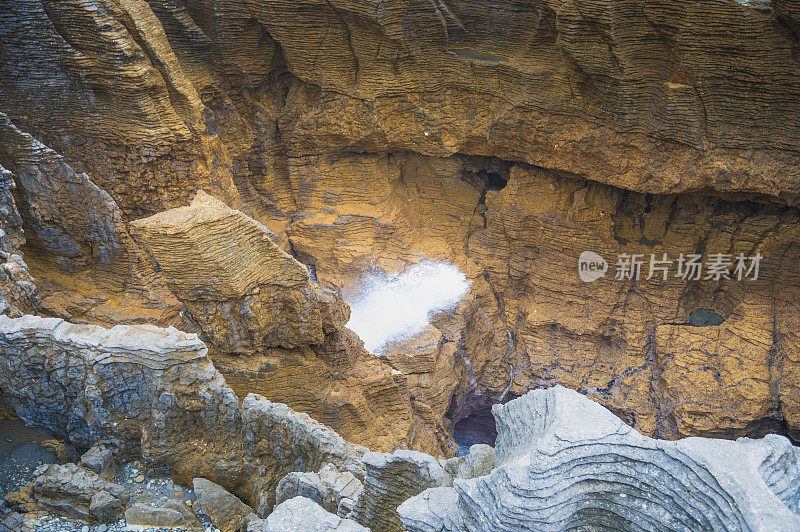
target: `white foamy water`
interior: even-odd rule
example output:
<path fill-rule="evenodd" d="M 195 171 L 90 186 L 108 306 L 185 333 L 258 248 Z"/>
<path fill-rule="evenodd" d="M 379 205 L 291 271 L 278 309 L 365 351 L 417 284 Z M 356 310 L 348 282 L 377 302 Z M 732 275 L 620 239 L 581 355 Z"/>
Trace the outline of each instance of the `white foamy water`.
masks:
<path fill-rule="evenodd" d="M 351 315 L 347 326 L 359 335 L 368 351 L 377 354 L 386 343 L 408 337 L 420 332 L 427 326 L 432 315 L 439 311 L 450 309 L 467 293 L 470 283 L 456 265 L 442 262 L 423 261 L 398 274 L 373 274 L 366 279 L 361 291 L 356 297 L 347 300 L 351 308 Z"/>

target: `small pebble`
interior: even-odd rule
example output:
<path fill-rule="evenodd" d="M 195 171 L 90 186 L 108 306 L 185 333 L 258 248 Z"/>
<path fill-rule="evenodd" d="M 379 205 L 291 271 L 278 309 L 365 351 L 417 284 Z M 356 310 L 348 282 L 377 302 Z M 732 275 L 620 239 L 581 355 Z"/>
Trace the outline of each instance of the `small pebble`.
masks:
<path fill-rule="evenodd" d="M 141 483 L 144 482 L 145 478 L 144 475 L 139 475 L 133 480 L 137 483 Z"/>
<path fill-rule="evenodd" d="M 106 524 L 100 524 L 95 530 L 95 532 L 107 532 L 108 528 Z"/>
<path fill-rule="evenodd" d="M 186 500 L 184 501 L 187 506 L 191 507 L 193 503 L 191 500 Z"/>
<path fill-rule="evenodd" d="M 81 532 L 89 532 L 89 527 L 86 525 L 85 525 L 81 528 Z"/>

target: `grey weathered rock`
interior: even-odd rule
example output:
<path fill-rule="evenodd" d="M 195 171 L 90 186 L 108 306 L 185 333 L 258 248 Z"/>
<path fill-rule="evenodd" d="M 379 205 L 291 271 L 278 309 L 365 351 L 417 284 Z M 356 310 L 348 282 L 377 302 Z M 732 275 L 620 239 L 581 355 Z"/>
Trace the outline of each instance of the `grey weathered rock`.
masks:
<path fill-rule="evenodd" d="M 296 472 L 290 473 L 279 482 L 276 488 L 276 505 L 297 496 L 305 497 L 319 504 L 327 511 L 337 514 L 341 499 L 347 499 L 354 500 L 359 496 L 362 489 L 362 483 L 350 471 L 340 472 L 331 464 L 327 464 L 318 472 Z"/>
<path fill-rule="evenodd" d="M 5 114 L 0 113 L 0 158 L 13 165 L 9 168 L 16 174 L 21 186 L 20 192 L 28 209 L 31 227 L 43 245 L 52 255 L 61 267 L 72 271 L 97 263 L 106 265 L 123 253 L 124 224 L 119 207 L 109 194 L 95 185 L 85 173 L 76 172 L 64 161 L 63 157 L 28 134 L 18 129 Z"/>
<path fill-rule="evenodd" d="M 97 326 L 72 324 L 59 319 L 28 316 L 13 319 L 0 315 L 0 364 L 9 370 L 0 372 L 0 386 L 20 417 L 30 426 L 41 427 L 75 445 L 90 446 L 100 439 L 123 452 L 140 448 L 145 460 L 168 466 L 176 479 L 183 484 L 200 475 L 217 481 L 242 499 L 253 501 L 263 516 L 273 508 L 277 482 L 292 471 L 317 471 L 327 463 L 363 479 L 364 470 L 360 458 L 367 449 L 349 443 L 330 428 L 279 403 L 272 403 L 252 393 L 240 402 L 207 355 L 206 346 L 193 334 L 150 326 L 118 326 L 108 329 Z"/>
<path fill-rule="evenodd" d="M 400 504 L 411 496 L 416 495 L 429 488 L 452 485 L 452 480 L 435 458 L 421 452 L 405 450 L 398 450 L 391 454 L 370 452 L 363 457 L 366 470 L 363 491 L 357 501 L 352 513 L 348 516 L 362 524 L 381 531 L 398 531 L 403 530 L 401 522 L 396 510 Z"/>
<path fill-rule="evenodd" d="M 295 412 L 285 405 L 268 401 L 255 394 L 249 394 L 242 403 L 242 418 L 244 447 L 248 455 L 255 457 L 267 472 L 254 483 L 254 505 L 259 516 L 264 517 L 271 511 L 275 503 L 275 492 L 278 482 L 291 472 L 315 471 L 327 464 L 331 464 L 341 471 L 349 472 L 357 478 L 364 478 L 364 466 L 361 462 L 361 457 L 367 450 L 360 446 L 350 444 L 329 427 L 317 422 L 306 414 Z"/>
<path fill-rule="evenodd" d="M 181 502 L 173 500 L 162 500 L 162 506 L 156 506 L 140 503 L 133 504 L 125 513 L 125 519 L 128 526 L 140 527 L 175 528 L 190 531 L 201 531 L 205 529 L 194 513 Z"/>
<path fill-rule="evenodd" d="M 105 480 L 95 473 L 82 468 L 75 464 L 58 465 L 52 464 L 39 467 L 36 472 L 37 476 L 33 484 L 33 496 L 39 506 L 48 510 L 71 517 L 85 520 L 116 521 L 123 513 L 131 496 L 124 487 Z"/>
<path fill-rule="evenodd" d="M 722 530 L 787 531 L 800 529 L 798 506 L 800 495 L 800 452 L 784 437 L 773 435 L 757 440 L 742 438 L 736 441 L 690 438 L 678 441 L 655 440 L 641 435 L 604 408 L 576 392 L 559 387 L 535 391 L 506 404 L 493 407 L 499 434 L 495 450 L 496 468 L 488 475 L 470 479 L 456 479 L 453 486 L 429 490 L 404 502 L 397 510 L 407 531 L 526 530 L 559 531 L 568 529 L 600 527 L 617 530 Z"/>
<path fill-rule="evenodd" d="M 470 447 L 469 453 L 463 456 L 449 459 L 445 462 L 444 469 L 451 477 L 469 479 L 489 474 L 494 467 L 494 450 L 491 446 L 483 444 L 475 444 Z"/>
<path fill-rule="evenodd" d="M 102 444 L 98 444 L 93 446 L 85 453 L 81 456 L 80 465 L 101 475 L 107 472 L 111 467 L 113 459 L 113 450 Z"/>
<path fill-rule="evenodd" d="M 72 324 L 60 319 L 27 315 L 16 319 L 0 316 L 0 360 L 8 371 L 0 372 L 0 387 L 9 398 L 17 413 L 28 425 L 43 428 L 75 445 L 90 446 L 100 439 L 109 442 L 122 451 L 138 445 L 144 433 L 143 452 L 155 455 L 174 453 L 178 443 L 186 443 L 194 436 L 199 436 L 197 427 L 210 430 L 220 421 L 237 416 L 236 398 L 208 357 L 205 345 L 193 334 L 146 325 L 138 326 L 121 325 L 108 329 L 99 326 Z"/>
<path fill-rule="evenodd" d="M 329 512 L 313 501 L 303 497 L 297 496 L 276 506 L 273 512 L 265 519 L 248 523 L 247 532 L 295 532 L 299 531 L 310 532 L 366 532 L 370 531 L 353 520 L 341 518 Z"/>
<path fill-rule="evenodd" d="M 197 496 L 201 511 L 209 517 L 214 525 L 224 532 L 236 532 L 244 518 L 253 512 L 251 508 L 221 486 L 204 478 L 194 478 L 193 483 L 193 488 Z"/>
<path fill-rule="evenodd" d="M 12 193 L 16 187 L 13 174 L 0 164 L 0 260 L 0 312 L 13 317 L 38 311 L 41 305 L 37 288 L 19 249 L 26 241 L 22 225 L 22 220 Z"/>

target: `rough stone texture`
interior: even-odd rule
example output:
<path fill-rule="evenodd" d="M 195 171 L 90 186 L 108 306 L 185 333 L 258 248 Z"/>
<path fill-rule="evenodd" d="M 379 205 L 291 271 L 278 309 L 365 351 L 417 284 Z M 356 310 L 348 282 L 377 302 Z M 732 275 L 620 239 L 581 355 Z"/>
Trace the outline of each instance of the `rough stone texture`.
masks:
<path fill-rule="evenodd" d="M 163 282 L 143 258 L 128 234 L 119 207 L 109 194 L 95 185 L 86 174 L 77 172 L 57 153 L 14 125 L 6 115 L 0 112 L 0 161 L 13 171 L 17 178 L 23 218 L 32 238 L 25 248 L 36 274 L 48 280 L 42 287 L 43 306 L 50 313 L 69 319 L 80 317 L 103 323 L 132 322 L 150 319 L 154 321 L 179 323 L 176 301 L 164 287 Z M 85 292 L 85 295 L 69 295 L 70 291 Z"/>
<path fill-rule="evenodd" d="M 760 440 L 743 438 L 735 441 L 689 438 L 674 442 L 651 439 L 636 432 L 609 411 L 576 392 L 560 387 L 533 391 L 520 398 L 492 408 L 498 424 L 498 441 L 495 449 L 496 467 L 489 475 L 471 479 L 456 479 L 452 488 L 435 488 L 408 500 L 397 509 L 404 525 L 410 532 L 442 530 L 561 530 L 601 526 L 616 530 L 796 530 L 800 523 L 799 496 L 800 454 L 786 438 L 772 434 Z"/>
<path fill-rule="evenodd" d="M 169 210 L 132 223 L 134 234 L 167 278 L 169 287 L 187 306 L 212 344 L 225 353 L 250 354 L 274 347 L 292 348 L 325 343 L 325 328 L 342 327 L 349 315 L 347 307 L 332 295 L 312 285 L 306 268 L 277 246 L 272 239 L 274 234 L 262 224 L 200 191 L 189 206 Z"/>
<path fill-rule="evenodd" d="M 88 447 L 101 438 L 124 450 L 138 444 L 142 438 L 144 448 L 167 449 L 170 445 L 191 446 L 190 437 L 196 430 L 189 430 L 179 438 L 180 428 L 202 426 L 203 412 L 235 418 L 236 398 L 207 357 L 205 345 L 193 334 L 150 326 L 117 326 L 108 330 L 100 326 L 71 324 L 60 319 L 26 316 L 16 319 L 0 317 L 0 359 L 7 370 L 0 373 L 0 386 L 11 401 L 21 419 L 31 426 L 40 427 L 74 444 Z M 179 410 L 191 413 L 187 419 Z"/>
<path fill-rule="evenodd" d="M 368 449 L 347 442 L 331 428 L 315 421 L 306 414 L 292 411 L 288 406 L 268 401 L 256 395 L 252 394 L 247 396 L 242 404 L 243 436 L 248 454 L 256 458 L 263 469 L 259 473 L 263 481 L 255 487 L 258 494 L 256 507 L 258 516 L 266 516 L 275 504 L 275 493 L 278 482 L 291 472 L 317 471 L 329 464 L 344 472 L 348 472 L 359 478 L 364 478 L 364 466 L 360 459 Z"/>
<path fill-rule="evenodd" d="M 98 474 L 103 475 L 111 468 L 114 456 L 112 450 L 104 445 L 100 444 L 95 444 L 88 451 L 81 456 L 80 461 L 80 465 L 85 468 L 93 471 Z"/>
<path fill-rule="evenodd" d="M 366 467 L 366 474 L 363 485 L 363 490 L 349 517 L 375 530 L 388 531 L 403 531 L 403 526 L 396 510 L 401 503 L 410 497 L 418 494 L 429 488 L 452 485 L 452 478 L 446 474 L 438 461 L 429 455 L 417 451 L 399 450 L 391 454 L 370 452 L 365 455 L 363 460 Z"/>
<path fill-rule="evenodd" d="M 340 472 L 329 463 L 317 472 L 296 472 L 290 473 L 279 482 L 275 489 L 275 501 L 276 505 L 293 498 L 299 496 L 312 500 L 321 506 L 330 513 L 337 514 L 342 499 L 357 500 L 362 490 L 362 482 L 350 471 Z"/>
<path fill-rule="evenodd" d="M 301 496 L 297 496 L 279 504 L 265 520 L 259 520 L 248 523 L 247 532 L 293 532 L 301 530 L 309 532 L 368 532 L 368 529 L 349 519 L 343 519 L 327 511 L 314 501 Z"/>
<path fill-rule="evenodd" d="M 144 459 L 156 465 L 167 465 L 175 479 L 186 485 L 201 474 L 267 512 L 273 507 L 275 485 L 292 471 L 318 471 L 327 464 L 363 479 L 364 471 L 359 459 L 367 449 L 347 442 L 332 429 L 282 404 L 273 403 L 251 393 L 241 403 L 207 356 L 204 344 L 193 334 L 149 326 L 117 326 L 109 330 L 99 326 L 71 324 L 56 318 L 27 317 L 12 319 L 0 315 L 0 363 L 7 370 L 0 372 L 0 386 L 24 422 L 32 427 L 40 427 L 76 445 L 88 446 L 100 439 L 123 451 L 140 449 Z"/>
<path fill-rule="evenodd" d="M 33 498 L 40 507 L 69 517 L 92 521 L 114 522 L 120 519 L 131 496 L 123 486 L 106 481 L 96 474 L 71 463 L 63 465 L 53 464 L 39 467 L 36 472 L 37 476 L 32 487 Z"/>
<path fill-rule="evenodd" d="M 168 280 L 168 284 L 185 306 L 213 348 L 212 356 L 229 383 L 241 397 L 253 391 L 304 412 L 329 425 L 344 436 L 383 451 L 402 444 L 415 446 L 437 454 L 452 453 L 451 440 L 441 423 L 446 405 L 438 415 L 426 415 L 425 407 L 418 408 L 405 384 L 396 382 L 390 367 L 368 354 L 353 333 L 344 327 L 350 311 L 338 294 L 312 283 L 306 268 L 272 242 L 273 233 L 262 224 L 200 191 L 190 206 L 173 209 L 132 223 L 134 234 Z"/>
<path fill-rule="evenodd" d="M 27 526 L 20 514 L 9 509 L 6 505 L 4 501 L 0 501 L 0 532 L 33 532 L 33 529 Z"/>
<path fill-rule="evenodd" d="M 445 472 L 455 479 L 456 478 L 468 479 L 483 476 L 489 474 L 494 467 L 494 450 L 491 446 L 484 444 L 474 444 L 469 449 L 469 453 L 463 456 L 448 459 L 444 465 Z"/>
<path fill-rule="evenodd" d="M 17 317 L 26 313 L 34 313 L 40 309 L 41 303 L 35 281 L 29 271 L 19 249 L 26 242 L 22 219 L 19 212 L 12 192 L 16 187 L 14 175 L 0 164 L 0 257 L 2 261 L 0 275 L 0 312 L 13 317 Z"/>
<path fill-rule="evenodd" d="M 215 527 L 224 532 L 237 532 L 242 521 L 246 516 L 252 513 L 252 509 L 236 497 L 217 484 L 203 478 L 194 478 L 193 483 L 193 488 L 197 496 L 200 510 L 210 518 Z"/>
<path fill-rule="evenodd" d="M 142 527 L 134 529 L 160 528 L 175 529 L 191 531 L 201 531 L 205 530 L 195 514 L 180 501 L 170 500 L 164 502 L 162 506 L 156 506 L 140 503 L 135 503 L 125 511 L 125 519 L 127 527 Z"/>
<path fill-rule="evenodd" d="M 183 204 L 201 187 L 275 231 L 282 246 L 312 266 L 321 283 L 345 287 L 373 267 L 394 271 L 422 256 L 457 263 L 473 281 L 471 295 L 443 331 L 444 346 L 460 346 L 441 360 L 462 382 L 447 400 L 416 376 L 396 379 L 421 384 L 412 416 L 446 426 L 496 402 L 554 382 L 587 392 L 649 435 L 676 438 L 689 435 L 754 436 L 779 429 L 800 438 L 800 354 L 797 349 L 798 293 L 798 191 L 800 71 L 797 61 L 798 10 L 795 0 L 751 1 L 499 1 L 445 0 L 426 3 L 337 1 L 117 0 L 113 2 L 4 0 L 0 4 L 0 109 L 20 128 L 64 156 L 117 202 L 126 221 Z M 575 275 L 576 256 L 590 248 L 613 262 L 617 253 L 761 252 L 769 261 L 759 282 L 599 282 L 587 287 Z M 114 294 L 91 295 L 25 254 L 39 285 L 59 285 L 58 315 L 68 317 Z M 304 410 L 289 398 L 315 394 L 283 392 L 280 373 L 258 380 L 263 363 L 227 362 L 234 389 L 258 392 Z M 690 312 L 704 307 L 727 319 L 722 325 L 697 331 L 687 325 Z M 120 306 L 110 304 L 87 319 L 111 324 Z M 447 447 L 446 437 L 427 438 L 413 448 Z M 333 426 L 334 414 L 312 413 Z M 388 378 L 371 389 L 393 390 Z M 317 376 L 302 378 L 323 389 Z"/>

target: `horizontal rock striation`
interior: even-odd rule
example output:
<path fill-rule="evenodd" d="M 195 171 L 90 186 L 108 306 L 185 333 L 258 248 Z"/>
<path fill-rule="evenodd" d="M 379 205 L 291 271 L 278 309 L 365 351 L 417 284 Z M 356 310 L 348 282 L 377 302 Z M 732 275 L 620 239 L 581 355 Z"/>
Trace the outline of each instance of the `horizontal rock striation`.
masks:
<path fill-rule="evenodd" d="M 362 342 L 345 326 L 350 310 L 338 293 L 321 287 L 312 281 L 306 267 L 277 246 L 274 234 L 261 223 L 200 191 L 190 206 L 169 210 L 131 223 L 134 236 L 150 256 L 212 348 L 212 358 L 240 397 L 254 392 L 302 411 L 333 427 L 345 437 L 384 451 L 406 443 L 439 455 L 452 453 L 451 439 L 441 424 L 445 406 L 437 417 L 411 399 L 414 394 L 395 375 L 390 367 L 364 350 Z"/>
<path fill-rule="evenodd" d="M 316 471 L 328 463 L 363 477 L 363 469 L 358 458 L 366 449 L 348 443 L 333 430 L 287 407 L 250 394 L 241 404 L 208 357 L 205 345 L 193 334 L 150 326 L 118 326 L 108 329 L 99 326 L 71 324 L 60 319 L 26 316 L 15 319 L 0 315 L 0 388 L 26 425 L 42 428 L 79 447 L 88 447 L 100 439 L 121 452 L 139 451 L 150 464 L 169 466 L 174 479 L 188 485 L 195 476 L 212 480 L 244 499 L 269 510 L 274 502 L 274 488 L 278 481 L 292 471 Z"/>
<path fill-rule="evenodd" d="M 67 258 L 36 252 L 31 238 L 23 251 L 48 313 L 73 321 L 178 324 L 227 340 L 238 349 L 252 349 L 241 298 L 229 310 L 197 301 L 192 321 L 176 315 L 180 305 L 147 268 L 133 281 L 124 275 L 109 287 L 102 267 L 76 277 L 66 269 L 108 249 L 109 220 L 94 225 L 80 200 L 116 217 L 98 188 L 112 197 L 124 222 L 188 203 L 200 188 L 275 231 L 277 244 L 305 262 L 323 286 L 352 287 L 371 268 L 394 272 L 424 257 L 458 264 L 473 283 L 467 301 L 441 325 L 442 350 L 424 357 L 425 371 L 410 371 L 405 355 L 393 357 L 398 376 L 363 358 L 364 371 L 351 374 L 352 351 L 341 345 L 329 353 L 274 351 L 261 360 L 215 360 L 240 396 L 252 391 L 309 413 L 351 438 L 366 431 L 369 446 L 388 452 L 401 440 L 418 449 L 451 453 L 446 428 L 493 403 L 556 383 L 588 393 L 651 437 L 756 436 L 778 431 L 800 440 L 799 236 L 797 203 L 800 198 L 798 8 L 792 0 L 754 1 L 498 1 L 444 0 L 414 5 L 398 0 L 321 2 L 201 0 L 72 1 L 0 0 L 0 110 L 23 136 L 6 126 L 4 138 L 35 140 L 53 151 L 0 144 L 0 163 L 22 183 L 48 183 L 31 204 L 59 219 L 30 218 L 26 228 L 44 227 L 44 240 L 81 251 Z M 602 254 L 613 268 L 617 254 L 740 253 L 765 256 L 761 279 L 751 284 L 728 280 L 619 282 L 607 278 L 588 287 L 576 276 L 576 259 L 585 249 Z M 714 311 L 724 322 L 697 330 L 689 316 L 699 310 Z M 10 151 L 38 156 L 23 175 Z M 373 415 L 384 428 L 399 420 L 387 438 L 370 432 Z M 347 394 L 357 380 L 366 383 L 367 394 Z M 320 409 L 319 389 L 329 401 Z"/>
<path fill-rule="evenodd" d="M 636 432 L 604 408 L 574 391 L 559 387 L 531 392 L 518 399 L 493 408 L 498 428 L 495 469 L 487 475 L 471 479 L 455 479 L 453 488 L 438 488 L 409 499 L 397 509 L 403 523 L 408 531 L 459 530 L 565 530 L 597 527 L 618 530 L 796 530 L 800 523 L 800 515 L 797 511 L 800 454 L 783 436 L 769 436 L 760 440 L 742 439 L 731 441 L 689 438 L 676 442 L 654 440 Z"/>

